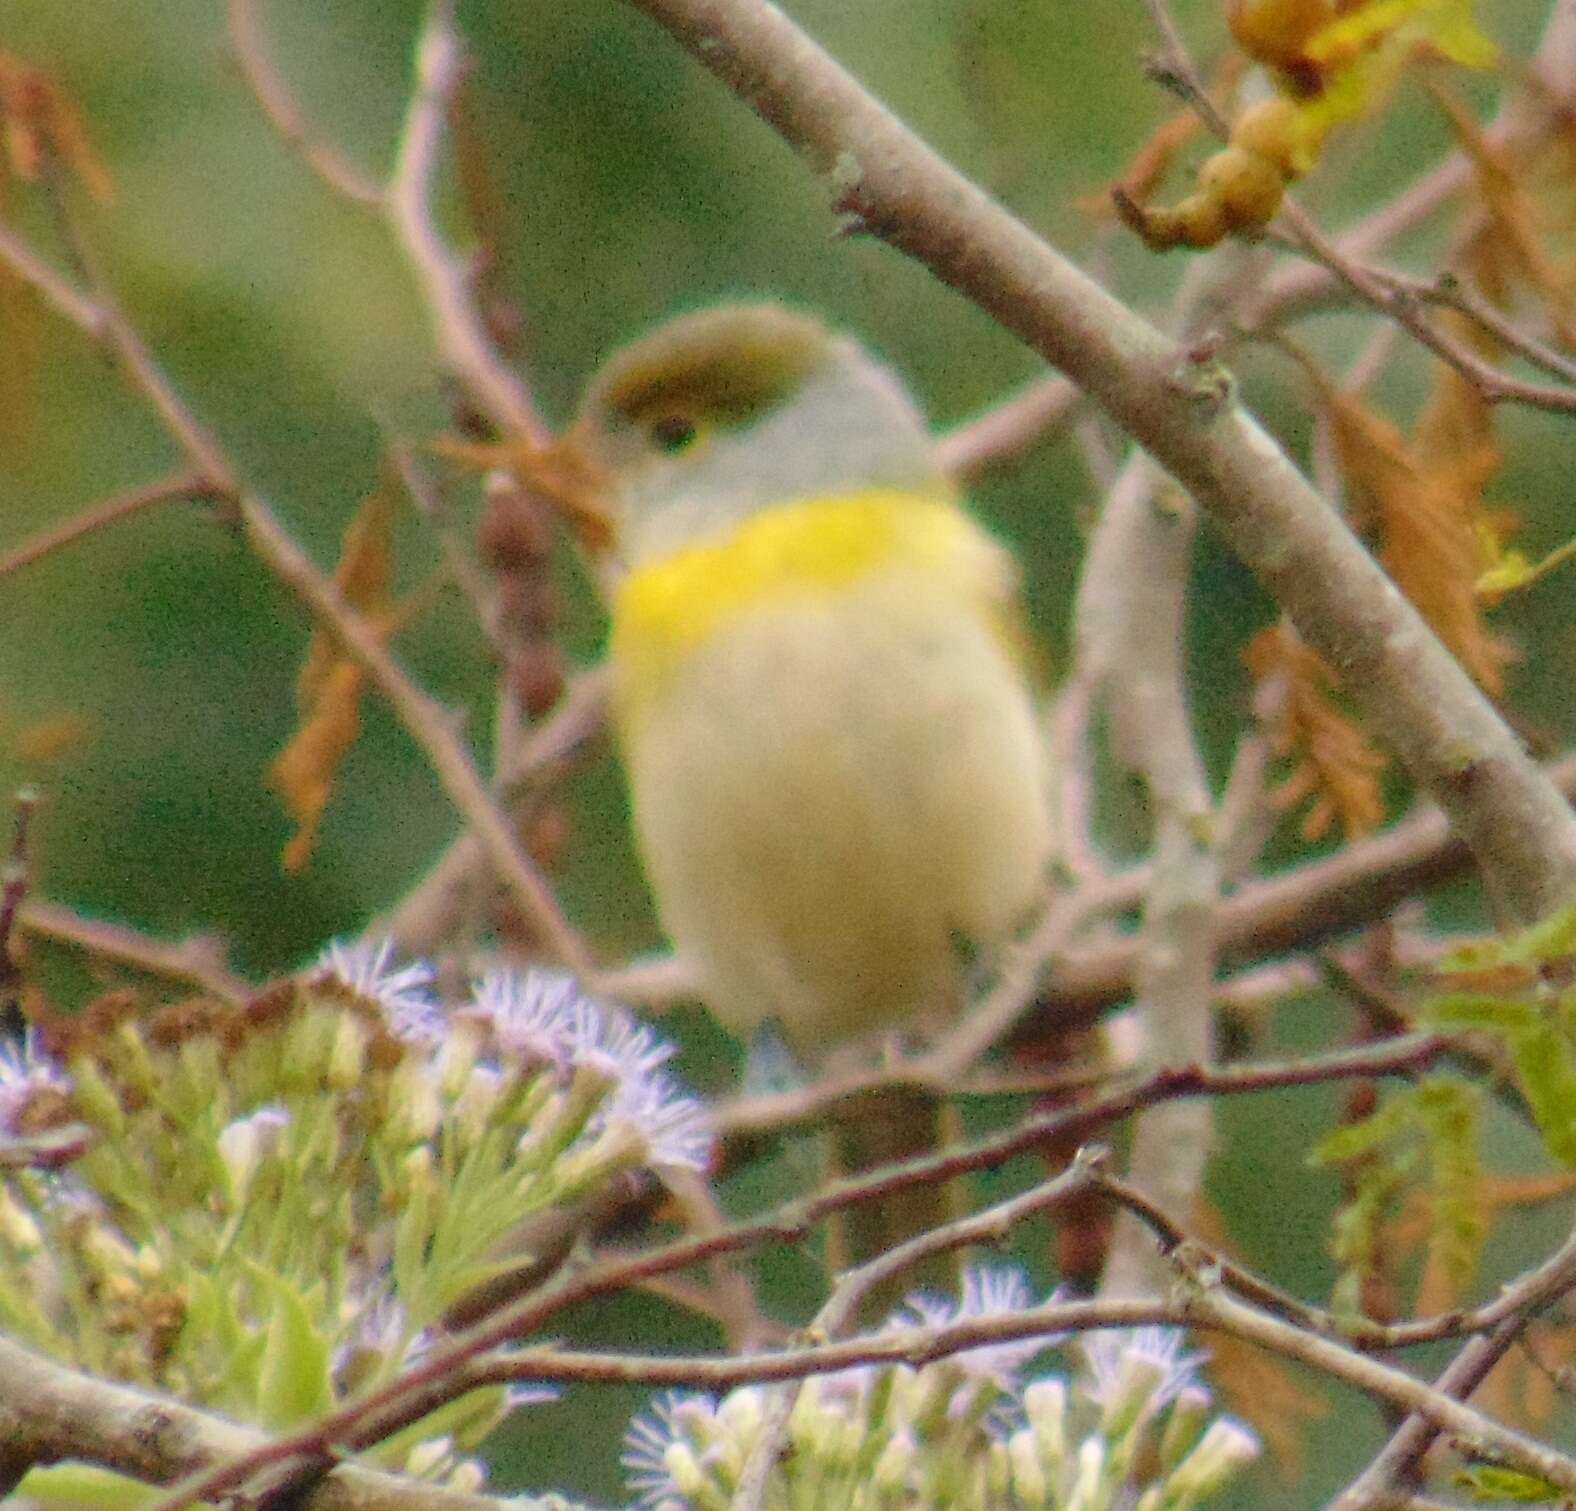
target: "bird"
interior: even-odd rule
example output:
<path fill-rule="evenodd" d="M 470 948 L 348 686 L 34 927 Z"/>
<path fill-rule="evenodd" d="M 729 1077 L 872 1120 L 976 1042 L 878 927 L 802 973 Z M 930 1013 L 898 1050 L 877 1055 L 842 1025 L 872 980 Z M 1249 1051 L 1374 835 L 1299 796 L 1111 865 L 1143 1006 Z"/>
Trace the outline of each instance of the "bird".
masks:
<path fill-rule="evenodd" d="M 635 835 L 661 924 L 719 1021 L 745 1039 L 769 1027 L 811 1067 L 850 1042 L 935 1032 L 961 1010 L 976 953 L 1006 942 L 1041 895 L 1051 844 L 1046 762 L 1011 553 L 971 516 L 905 383 L 851 335 L 776 301 L 725 303 L 676 317 L 611 356 L 590 381 L 567 442 L 600 486 L 619 574 L 611 595 L 609 649 L 614 729 L 628 779 Z M 900 1097 L 864 1110 L 862 1134 L 843 1128 L 844 1162 L 864 1169 L 918 1142 L 920 1114 Z"/>

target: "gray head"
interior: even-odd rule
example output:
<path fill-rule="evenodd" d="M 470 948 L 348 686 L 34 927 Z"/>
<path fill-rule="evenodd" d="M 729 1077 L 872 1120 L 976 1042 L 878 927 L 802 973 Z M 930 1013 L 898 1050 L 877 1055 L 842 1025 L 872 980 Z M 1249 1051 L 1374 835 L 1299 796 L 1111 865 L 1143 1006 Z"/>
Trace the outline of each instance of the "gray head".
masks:
<path fill-rule="evenodd" d="M 805 498 L 876 488 L 948 494 L 951 486 L 940 471 L 924 421 L 899 379 L 849 337 L 833 333 L 814 318 L 768 303 L 725 305 L 672 320 L 614 356 L 592 380 L 569 441 L 611 484 L 615 530 L 625 562 L 635 564 L 726 528 L 764 507 Z"/>

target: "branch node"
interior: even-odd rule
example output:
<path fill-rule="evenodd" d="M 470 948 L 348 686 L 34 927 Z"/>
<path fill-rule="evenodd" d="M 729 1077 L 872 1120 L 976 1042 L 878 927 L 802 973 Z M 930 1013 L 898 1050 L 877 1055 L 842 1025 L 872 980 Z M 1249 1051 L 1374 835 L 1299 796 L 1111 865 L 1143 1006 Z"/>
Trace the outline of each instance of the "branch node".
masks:
<path fill-rule="evenodd" d="M 1187 401 L 1202 423 L 1208 424 L 1235 404 L 1237 389 L 1235 376 L 1218 358 L 1222 340 L 1217 334 L 1202 339 L 1183 350 L 1177 362 L 1167 377 L 1167 386 Z"/>
<path fill-rule="evenodd" d="M 1112 1173 L 1113 1158 L 1108 1146 L 1101 1144 L 1085 1144 L 1077 1149 L 1072 1162 L 1072 1171 L 1095 1183 L 1102 1183 L 1105 1177 Z"/>

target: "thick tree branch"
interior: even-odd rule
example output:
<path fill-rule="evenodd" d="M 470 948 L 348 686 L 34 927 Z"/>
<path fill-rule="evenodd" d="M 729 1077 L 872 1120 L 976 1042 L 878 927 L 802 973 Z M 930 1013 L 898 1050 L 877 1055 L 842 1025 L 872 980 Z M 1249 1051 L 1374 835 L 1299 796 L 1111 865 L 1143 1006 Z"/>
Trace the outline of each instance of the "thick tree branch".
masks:
<path fill-rule="evenodd" d="M 1118 760 L 1143 777 L 1154 816 L 1153 880 L 1146 896 L 1135 970 L 1135 1000 L 1144 1025 L 1146 1055 L 1164 1064 L 1207 1063 L 1213 1059 L 1214 915 L 1219 903 L 1219 869 L 1213 834 L 1213 804 L 1186 705 L 1184 610 L 1194 519 L 1191 503 L 1166 484 L 1147 457 L 1135 452 L 1113 487 L 1087 557 L 1078 600 L 1079 657 L 1085 673 L 1103 694 L 1110 712 L 1111 743 Z M 1135 1182 L 1175 1216 L 1187 1213 L 1199 1192 L 1210 1141 L 1211 1117 L 1207 1102 L 1153 1108 L 1137 1121 L 1129 1164 Z M 1150 1294 L 1159 1280 L 1152 1249 L 1130 1217 L 1119 1221 L 1101 1290 L 1110 1296 Z"/>
<path fill-rule="evenodd" d="M 1419 783 L 1431 790 L 1472 849 L 1498 906 L 1511 920 L 1528 922 L 1562 905 L 1576 887 L 1576 819 L 1494 710 L 1366 551 L 1257 423 L 1236 403 L 1229 376 L 1189 357 L 1024 227 L 923 143 L 774 7 L 761 0 L 629 0 L 679 41 L 828 177 L 836 204 L 851 223 L 918 259 L 1072 378 L 1191 492 L 1313 645 L 1330 661 Z"/>
<path fill-rule="evenodd" d="M 3 1466 L 12 1472 L 74 1458 L 157 1484 L 170 1483 L 257 1449 L 267 1441 L 265 1434 L 165 1398 L 75 1372 L 0 1336 L 0 1443 L 3 1447 Z M 304 1500 L 303 1511 L 498 1511 L 502 1503 L 492 1497 L 455 1492 L 347 1464 L 334 1471 Z M 9 1487 L 0 1484 L 0 1500 Z"/>

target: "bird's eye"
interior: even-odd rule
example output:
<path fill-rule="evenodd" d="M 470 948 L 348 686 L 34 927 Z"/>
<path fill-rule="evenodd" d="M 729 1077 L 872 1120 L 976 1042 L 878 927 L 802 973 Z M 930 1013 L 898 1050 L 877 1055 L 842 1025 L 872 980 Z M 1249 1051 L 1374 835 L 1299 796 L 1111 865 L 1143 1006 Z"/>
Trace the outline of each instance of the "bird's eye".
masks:
<path fill-rule="evenodd" d="M 696 423 L 690 416 L 680 413 L 672 413 L 658 418 L 650 424 L 649 433 L 653 445 L 661 452 L 667 455 L 677 455 L 691 448 L 699 438 L 699 429 Z"/>

